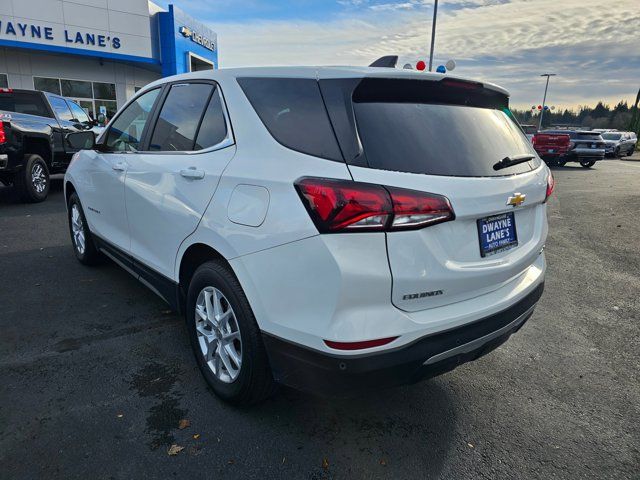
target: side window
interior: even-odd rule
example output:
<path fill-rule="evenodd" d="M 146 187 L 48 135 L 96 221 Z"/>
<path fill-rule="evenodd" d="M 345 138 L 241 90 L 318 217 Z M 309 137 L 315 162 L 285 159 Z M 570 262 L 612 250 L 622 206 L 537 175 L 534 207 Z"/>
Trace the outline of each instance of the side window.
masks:
<path fill-rule="evenodd" d="M 221 96 L 217 86 L 211 97 L 211 99 L 204 114 L 196 139 L 194 150 L 200 150 L 205 149 L 216 145 L 223 141 L 227 135 L 227 128 Z"/>
<path fill-rule="evenodd" d="M 51 105 L 55 112 L 57 117 L 62 120 L 70 121 L 73 117 L 66 102 L 63 98 L 51 96 L 49 99 Z"/>
<path fill-rule="evenodd" d="M 91 120 L 87 114 L 79 105 L 72 101 L 67 101 L 68 104 L 74 119 L 78 120 L 79 123 L 90 123 Z"/>
<path fill-rule="evenodd" d="M 317 80 L 311 79 L 288 78 L 238 78 L 239 84 L 263 123 L 275 140 L 287 148 L 307 154 L 332 160 L 339 161 L 343 159 L 330 123 Z"/>
<path fill-rule="evenodd" d="M 149 151 L 188 151 L 193 150 L 197 131 L 204 109 L 213 89 L 212 84 L 203 84 L 194 83 L 190 84 L 173 84 L 162 107 L 155 126 L 149 147 Z"/>
<path fill-rule="evenodd" d="M 139 149 L 143 131 L 151 110 L 160 91 L 158 88 L 145 93 L 130 104 L 120 113 L 109 128 L 106 138 L 106 146 L 113 151 L 136 151 Z"/>

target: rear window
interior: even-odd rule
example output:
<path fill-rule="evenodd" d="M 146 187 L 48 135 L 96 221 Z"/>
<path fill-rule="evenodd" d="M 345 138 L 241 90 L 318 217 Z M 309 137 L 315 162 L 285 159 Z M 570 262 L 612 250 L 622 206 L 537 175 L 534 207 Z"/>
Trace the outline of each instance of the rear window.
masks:
<path fill-rule="evenodd" d="M 498 109 L 458 105 L 404 101 L 400 102 L 353 102 L 357 126 L 369 167 L 379 169 L 433 175 L 456 176 L 501 176 L 527 172 L 538 166 L 539 161 L 528 139 L 506 111 Z M 493 165 L 505 158 L 529 153 L 534 156 L 533 160 L 495 171 Z"/>
<path fill-rule="evenodd" d="M 0 110 L 25 114 L 48 117 L 52 117 L 44 102 L 40 94 L 36 93 L 22 92 L 14 92 L 12 93 L 0 93 Z"/>
<path fill-rule="evenodd" d="M 302 153 L 337 161 L 343 160 L 327 114 L 317 81 L 313 79 L 293 78 L 239 78 L 238 82 L 266 128 L 276 141 L 288 148 Z"/>
<path fill-rule="evenodd" d="M 602 136 L 603 139 L 608 140 L 620 140 L 622 136 L 621 134 L 611 133 L 603 133 Z"/>

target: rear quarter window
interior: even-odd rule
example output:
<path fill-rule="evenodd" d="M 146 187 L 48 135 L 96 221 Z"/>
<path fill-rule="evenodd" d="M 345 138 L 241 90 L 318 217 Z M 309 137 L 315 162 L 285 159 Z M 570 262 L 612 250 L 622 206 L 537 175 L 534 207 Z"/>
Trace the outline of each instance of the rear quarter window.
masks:
<path fill-rule="evenodd" d="M 343 161 L 343 159 L 329 120 L 317 81 L 313 79 L 293 78 L 239 78 L 238 82 L 260 119 L 274 139 L 283 146 L 302 153 L 335 161 Z"/>

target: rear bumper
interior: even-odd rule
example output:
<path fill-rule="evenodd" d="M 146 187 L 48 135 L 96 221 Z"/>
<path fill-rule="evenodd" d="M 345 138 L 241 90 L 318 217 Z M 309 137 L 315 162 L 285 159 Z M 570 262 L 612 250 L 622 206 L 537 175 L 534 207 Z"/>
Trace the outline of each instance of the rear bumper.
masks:
<path fill-rule="evenodd" d="M 328 354 L 295 344 L 265 333 L 263 337 L 275 379 L 281 383 L 308 392 L 331 396 L 346 396 L 363 391 L 411 383 L 447 372 L 463 363 L 474 360 L 488 353 L 503 343 L 529 319 L 544 289 L 544 283 L 540 283 L 535 289 L 515 304 L 504 310 L 466 325 L 418 339 L 410 344 L 388 351 L 350 356 Z"/>

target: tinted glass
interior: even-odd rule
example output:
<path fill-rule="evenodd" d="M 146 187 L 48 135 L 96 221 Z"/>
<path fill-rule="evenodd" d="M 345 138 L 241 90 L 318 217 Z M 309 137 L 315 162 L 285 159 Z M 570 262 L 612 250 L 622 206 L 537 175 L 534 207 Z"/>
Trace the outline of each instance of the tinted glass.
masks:
<path fill-rule="evenodd" d="M 603 139 L 608 140 L 620 140 L 621 138 L 621 134 L 609 133 L 603 133 L 602 136 Z"/>
<path fill-rule="evenodd" d="M 57 117 L 62 120 L 69 121 L 73 118 L 73 116 L 65 100 L 59 97 L 49 97 L 49 100 L 54 111 Z"/>
<path fill-rule="evenodd" d="M 49 110 L 46 107 L 39 93 L 21 92 L 15 92 L 11 93 L 0 93 L 0 110 L 4 110 L 9 112 L 13 112 L 40 116 L 51 117 Z"/>
<path fill-rule="evenodd" d="M 6 74 L 0 74 L 0 88 L 8 88 L 8 78 Z"/>
<path fill-rule="evenodd" d="M 48 92 L 60 95 L 61 93 L 59 80 L 56 78 L 34 77 L 34 89 Z"/>
<path fill-rule="evenodd" d="M 116 100 L 115 85 L 116 84 L 108 83 L 93 82 L 93 91 L 94 93 L 93 98 L 100 99 L 112 100 Z"/>
<path fill-rule="evenodd" d="M 109 128 L 106 140 L 106 144 L 112 151 L 136 151 L 140 148 L 140 143 L 144 129 L 155 100 L 159 93 L 160 89 L 154 89 L 142 95 L 126 107 L 115 120 Z"/>
<path fill-rule="evenodd" d="M 89 123 L 90 119 L 86 112 L 82 109 L 79 105 L 72 101 L 67 101 L 69 107 L 74 118 L 81 123 Z"/>
<path fill-rule="evenodd" d="M 218 144 L 224 140 L 227 133 L 227 129 L 220 95 L 216 88 L 213 94 L 205 112 L 200 128 L 198 132 L 194 149 L 199 150 L 207 148 Z"/>
<path fill-rule="evenodd" d="M 596 132 L 595 133 L 585 132 L 578 132 L 576 138 L 579 140 L 585 140 L 598 141 L 602 140 L 602 138 L 600 134 Z"/>
<path fill-rule="evenodd" d="M 494 164 L 506 157 L 522 154 L 536 154 L 527 138 L 505 112 L 493 109 L 443 104 L 399 103 L 354 103 L 357 125 L 369 166 L 373 168 L 422 174 L 456 176 L 499 176 L 531 171 L 532 165 L 527 162 L 496 171 L 492 168 Z"/>
<path fill-rule="evenodd" d="M 188 151 L 193 150 L 197 130 L 204 110 L 213 88 L 211 84 L 178 84 L 172 86 L 160 112 L 148 150 L 157 151 Z"/>
<path fill-rule="evenodd" d="M 288 148 L 304 153 L 333 160 L 342 161 L 342 157 L 330 124 L 317 81 L 312 79 L 274 78 L 243 78 L 238 80 L 244 92 L 263 123 L 270 133 L 279 143 Z"/>
<path fill-rule="evenodd" d="M 61 80 L 60 83 L 61 83 L 62 95 L 68 97 L 74 97 L 93 98 L 91 82 L 84 81 L 70 80 Z"/>

